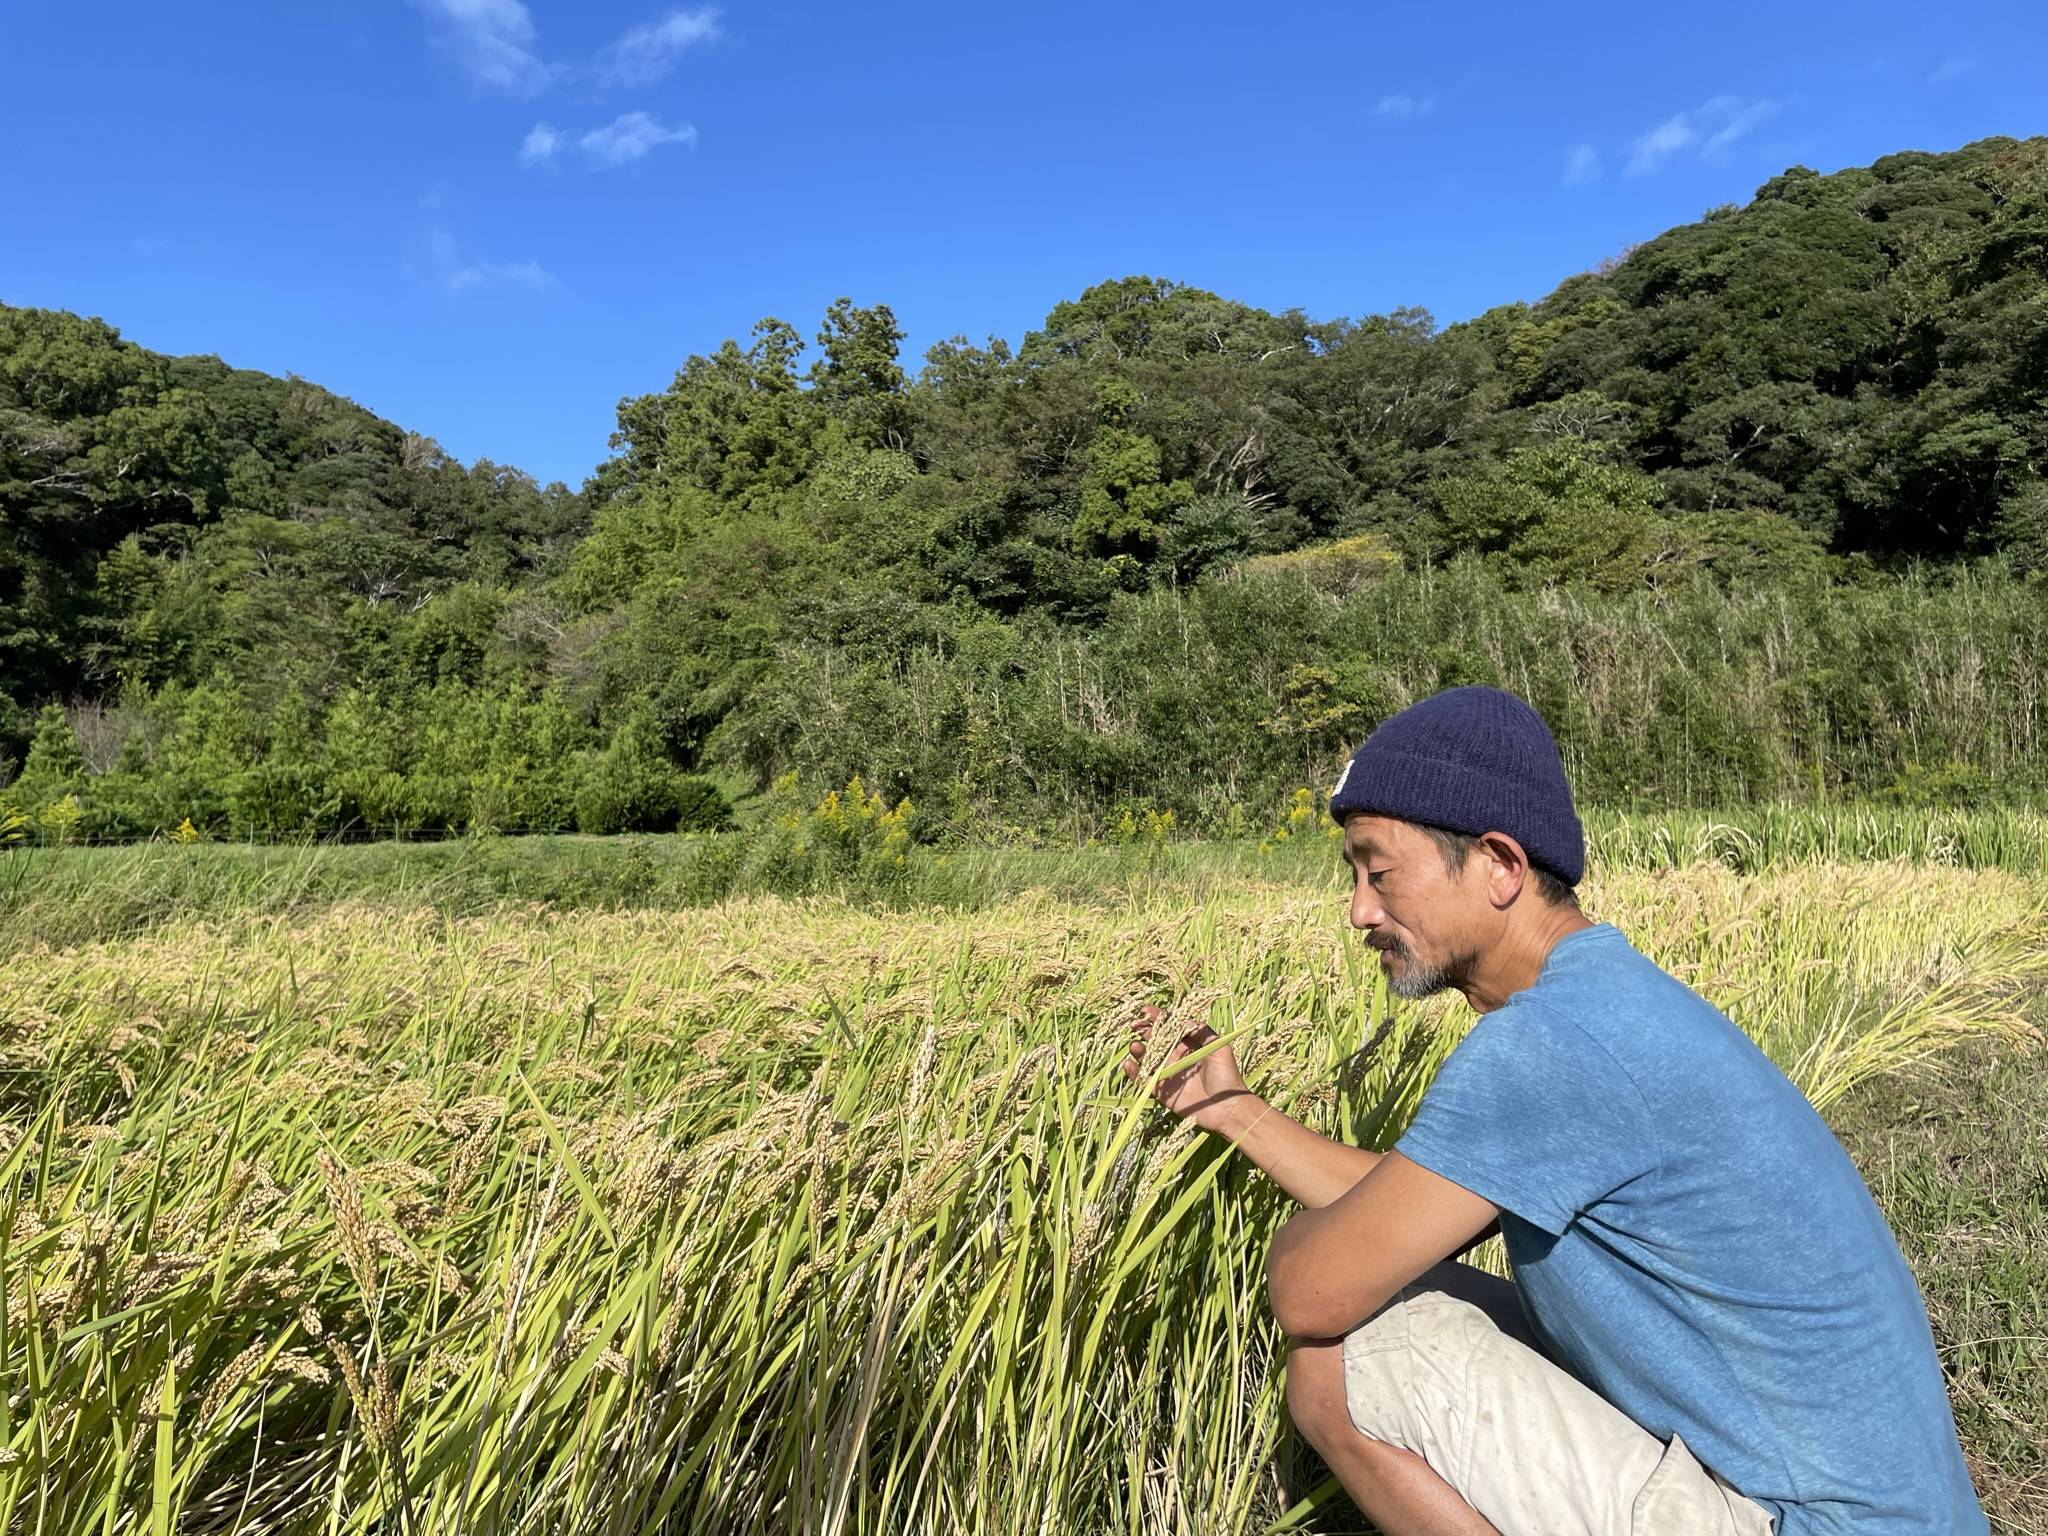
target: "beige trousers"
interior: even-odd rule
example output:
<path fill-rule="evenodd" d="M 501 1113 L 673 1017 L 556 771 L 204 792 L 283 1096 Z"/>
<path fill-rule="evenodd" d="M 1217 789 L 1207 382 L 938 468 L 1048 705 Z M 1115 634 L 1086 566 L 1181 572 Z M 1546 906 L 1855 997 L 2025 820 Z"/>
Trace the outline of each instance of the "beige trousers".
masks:
<path fill-rule="evenodd" d="M 1344 1339 L 1345 1392 L 1351 1420 L 1362 1435 L 1413 1451 L 1505 1536 L 1771 1536 L 1771 1515 L 1698 1462 L 1678 1436 L 1664 1444 L 1544 1355 L 1528 1330 L 1513 1284 L 1466 1265 L 1448 1261 L 1427 1272 Z"/>

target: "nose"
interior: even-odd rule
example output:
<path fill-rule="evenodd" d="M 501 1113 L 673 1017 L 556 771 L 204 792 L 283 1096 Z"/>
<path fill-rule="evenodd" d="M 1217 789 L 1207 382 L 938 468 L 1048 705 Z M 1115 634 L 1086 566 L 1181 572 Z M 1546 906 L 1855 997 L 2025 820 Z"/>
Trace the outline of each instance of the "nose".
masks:
<path fill-rule="evenodd" d="M 1349 920 L 1354 929 L 1367 933 L 1386 922 L 1387 917 L 1370 885 L 1362 879 L 1355 884 L 1350 905 Z"/>

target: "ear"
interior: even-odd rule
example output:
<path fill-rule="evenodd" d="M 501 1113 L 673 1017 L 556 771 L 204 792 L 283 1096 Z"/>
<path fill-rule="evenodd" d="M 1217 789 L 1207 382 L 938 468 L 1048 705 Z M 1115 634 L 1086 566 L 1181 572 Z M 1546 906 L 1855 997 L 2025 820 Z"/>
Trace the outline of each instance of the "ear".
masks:
<path fill-rule="evenodd" d="M 1506 833 L 1490 831 L 1480 836 L 1477 849 L 1492 905 L 1499 910 L 1506 910 L 1519 898 L 1529 878 L 1530 866 L 1526 851 L 1518 841 Z"/>

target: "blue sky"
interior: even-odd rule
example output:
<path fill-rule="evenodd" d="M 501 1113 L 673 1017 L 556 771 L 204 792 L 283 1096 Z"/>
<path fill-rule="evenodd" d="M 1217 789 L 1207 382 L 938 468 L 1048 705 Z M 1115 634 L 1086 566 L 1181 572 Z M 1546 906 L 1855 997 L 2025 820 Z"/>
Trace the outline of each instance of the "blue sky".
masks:
<path fill-rule="evenodd" d="M 1925 4 L 1513 5 L 972 4 L 568 3 L 564 0 L 15 5 L 6 25 L 14 60 L 0 118 L 11 151 L 0 213 L 0 301 L 98 313 L 142 345 L 313 379 L 446 446 L 577 484 L 602 456 L 619 397 L 664 387 L 680 361 L 774 313 L 809 335 L 834 296 L 891 304 L 908 335 L 906 361 L 952 333 L 1020 339 L 1054 303 L 1101 279 L 1143 272 L 1326 318 L 1422 304 L 1446 322 L 1547 290 L 1623 247 L 1752 191 L 1790 163 L 1831 171 L 1894 151 L 2048 132 L 2048 6 L 2018 4 Z"/>

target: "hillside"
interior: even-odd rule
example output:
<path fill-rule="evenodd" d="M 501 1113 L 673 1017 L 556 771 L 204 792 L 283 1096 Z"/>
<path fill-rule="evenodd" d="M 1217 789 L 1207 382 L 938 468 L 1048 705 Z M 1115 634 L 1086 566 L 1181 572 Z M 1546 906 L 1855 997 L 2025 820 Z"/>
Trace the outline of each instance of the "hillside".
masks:
<path fill-rule="evenodd" d="M 1191 781 L 1313 777 L 1320 755 L 1413 687 L 1479 670 L 1529 689 L 1547 661 L 1486 638 L 1483 663 L 1438 595 L 1380 601 L 1409 615 L 1404 653 L 1371 663 L 1313 650 L 1368 617 L 1319 618 L 1284 594 L 1306 584 L 1325 600 L 1453 562 L 1497 598 L 1559 586 L 1591 604 L 1658 600 L 1634 626 L 1668 624 L 1672 594 L 1867 589 L 1891 568 L 1988 560 L 1991 580 L 2048 567 L 2048 139 L 1998 139 L 1823 176 L 1799 168 L 1526 304 L 1439 329 L 1423 311 L 1319 320 L 1140 275 L 1061 301 L 1021 344 L 941 342 L 912 376 L 888 305 L 834 304 L 811 343 L 777 318 L 682 365 L 668 389 L 621 401 L 614 452 L 576 494 L 483 461 L 471 467 L 314 385 L 145 352 L 96 319 L 0 308 L 0 758 L 25 756 L 37 707 L 68 701 L 87 771 L 147 770 L 196 689 L 244 731 L 211 759 L 222 773 L 266 758 L 280 709 L 317 746 L 337 705 L 379 712 L 397 776 L 435 690 L 548 703 L 555 751 L 629 741 L 671 769 L 714 769 L 758 788 L 787 770 L 840 783 L 852 769 L 986 810 L 1035 774 L 1027 825 L 1075 796 L 1097 813 L 1123 802 L 1196 717 L 1227 717 L 1243 757 L 1188 764 Z M 1817 740 L 1792 713 L 1884 673 L 1900 658 L 1872 651 L 1849 681 L 1788 673 L 1752 702 L 1759 743 L 1706 760 L 1721 792 L 1885 779 L 1915 764 L 2007 772 L 2009 751 L 1914 737 L 1860 694 L 1825 705 L 1846 721 Z M 1102 690 L 1144 687 L 1157 603 L 1228 572 L 1249 580 L 1206 665 L 1243 643 L 1261 665 L 1151 719 L 1139 699 Z M 1066 688 L 1035 747 L 994 700 L 1073 643 L 1110 670 Z M 1646 746 L 1610 782 L 1690 799 L 1695 778 Z M 2042 588 L 2020 581 L 1997 621 L 2031 633 Z M 426 817 L 462 819 L 459 785 Z M 933 744 L 907 757 L 906 712 Z M 1798 610 L 1823 628 L 1830 602 L 1804 596 Z M 435 773 L 460 781 L 473 740 Z"/>
<path fill-rule="evenodd" d="M 282 668 L 329 687 L 349 673 L 348 643 L 458 582 L 519 583 L 548 573 L 583 524 L 581 502 L 560 485 L 543 489 L 517 470 L 481 461 L 465 470 L 438 447 L 307 381 L 229 368 L 215 357 L 165 357 L 124 341 L 112 326 L 65 313 L 0 307 L 0 746 L 20 734 L 22 708 L 48 698 L 111 695 L 125 682 L 151 685 L 205 677 L 218 666 Z"/>

